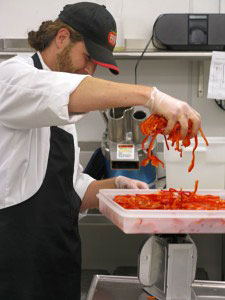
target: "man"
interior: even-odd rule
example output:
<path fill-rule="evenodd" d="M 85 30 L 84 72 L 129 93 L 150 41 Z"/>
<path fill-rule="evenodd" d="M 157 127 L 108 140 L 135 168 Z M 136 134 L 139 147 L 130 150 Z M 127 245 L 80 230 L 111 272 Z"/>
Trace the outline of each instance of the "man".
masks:
<path fill-rule="evenodd" d="M 112 54 L 116 41 L 116 23 L 105 7 L 92 3 L 86 2 L 64 6 L 57 20 L 43 22 L 38 31 L 31 31 L 28 36 L 29 43 L 37 52 L 31 57 L 15 57 L 0 64 L 0 208 L 0 299 L 11 300 L 80 300 L 80 241 L 78 229 L 78 215 L 80 210 L 98 207 L 98 200 L 96 196 L 100 188 L 148 188 L 145 183 L 121 176 L 109 179 L 97 181 L 83 173 L 79 161 L 79 151 L 75 126 L 76 121 L 89 111 L 101 110 L 113 107 L 123 107 L 141 105 L 148 107 L 154 113 L 165 116 L 168 120 L 168 125 L 164 133 L 168 134 L 178 120 L 182 126 L 182 139 L 187 133 L 188 118 L 192 120 L 193 126 L 192 136 L 196 135 L 200 125 L 200 115 L 186 103 L 171 97 L 152 87 L 116 83 L 91 77 L 98 65 L 108 68 L 117 75 L 119 71 Z"/>

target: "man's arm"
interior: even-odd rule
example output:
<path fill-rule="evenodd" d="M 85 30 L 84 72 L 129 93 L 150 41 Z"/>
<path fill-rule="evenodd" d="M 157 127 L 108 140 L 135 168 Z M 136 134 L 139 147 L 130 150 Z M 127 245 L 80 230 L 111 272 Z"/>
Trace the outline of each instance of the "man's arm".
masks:
<path fill-rule="evenodd" d="M 79 85 L 75 90 L 70 96 L 69 107 L 69 112 L 86 112 L 98 110 L 103 110 L 108 108 L 117 107 L 125 107 L 139 105 L 145 105 L 149 98 L 152 88 L 147 86 L 135 85 L 114 82 L 96 78 L 90 77 L 86 77 Z"/>
<path fill-rule="evenodd" d="M 185 102 L 172 97 L 160 91 L 156 88 L 139 85 L 136 85 L 120 83 L 99 79 L 91 77 L 87 77 L 82 81 L 74 92 L 70 95 L 68 107 L 71 113 L 85 112 L 97 110 L 103 110 L 109 108 L 117 107 L 140 106 L 145 106 L 149 108 L 152 113 L 164 116 L 168 120 L 166 129 L 165 129 L 164 134 L 169 134 L 177 122 L 179 122 L 181 127 L 181 139 L 185 138 L 188 128 L 188 121 L 192 120 L 192 131 L 191 138 L 197 135 L 198 131 L 201 126 L 201 119 L 199 114 L 190 106 Z"/>
<path fill-rule="evenodd" d="M 135 179 L 131 179 L 127 177 L 123 176 L 116 176 L 118 177 L 103 180 L 95 181 L 92 182 L 88 187 L 83 198 L 81 208 L 81 212 L 87 209 L 96 208 L 100 207 L 99 206 L 99 201 L 97 197 L 96 196 L 98 193 L 100 189 L 117 189 L 115 188 L 122 189 L 149 189 L 148 184 L 142 181 L 137 180 Z"/>
<path fill-rule="evenodd" d="M 87 210 L 87 209 L 98 208 L 99 206 L 99 200 L 96 196 L 98 193 L 100 189 L 116 189 L 115 178 L 109 178 L 109 179 L 94 181 L 89 185 L 83 198 L 80 210 L 81 212 Z"/>

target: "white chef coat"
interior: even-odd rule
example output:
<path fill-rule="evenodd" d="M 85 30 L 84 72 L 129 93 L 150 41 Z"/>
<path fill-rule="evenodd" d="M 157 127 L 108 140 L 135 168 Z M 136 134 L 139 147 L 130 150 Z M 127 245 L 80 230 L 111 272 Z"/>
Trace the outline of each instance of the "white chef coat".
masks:
<path fill-rule="evenodd" d="M 28 199 L 36 193 L 41 186 L 44 179 L 47 167 L 50 145 L 50 126 L 57 126 L 72 134 L 74 139 L 75 155 L 73 183 L 75 190 L 82 200 L 88 186 L 94 179 L 88 175 L 82 173 L 83 169 L 79 162 L 79 156 L 80 150 L 78 146 L 75 124 L 82 116 L 78 114 L 69 114 L 68 107 L 69 95 L 78 87 L 81 82 L 88 75 L 82 75 L 51 71 L 44 62 L 41 57 L 40 53 L 38 53 L 42 63 L 44 70 L 40 70 L 34 67 L 33 61 L 30 56 L 17 56 L 5 61 L 0 64 L 0 208 L 8 207 L 19 203 Z"/>

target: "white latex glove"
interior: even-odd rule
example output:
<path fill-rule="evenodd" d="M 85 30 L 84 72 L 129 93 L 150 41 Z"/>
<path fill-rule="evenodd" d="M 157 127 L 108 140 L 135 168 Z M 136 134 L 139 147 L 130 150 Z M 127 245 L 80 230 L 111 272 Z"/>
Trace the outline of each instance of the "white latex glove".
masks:
<path fill-rule="evenodd" d="M 145 182 L 128 178 L 128 177 L 123 176 L 119 176 L 115 178 L 115 184 L 118 189 L 149 189 L 148 185 Z"/>
<path fill-rule="evenodd" d="M 196 111 L 189 105 L 185 102 L 172 97 L 160 91 L 154 87 L 151 92 L 150 97 L 145 106 L 149 108 L 152 114 L 155 114 L 163 116 L 168 120 L 167 126 L 164 132 L 165 135 L 169 134 L 173 128 L 177 121 L 179 122 L 181 127 L 181 140 L 186 136 L 188 128 L 188 120 L 190 119 L 193 124 L 193 128 L 191 138 L 197 135 L 198 131 L 201 126 L 201 118 L 198 112 Z"/>

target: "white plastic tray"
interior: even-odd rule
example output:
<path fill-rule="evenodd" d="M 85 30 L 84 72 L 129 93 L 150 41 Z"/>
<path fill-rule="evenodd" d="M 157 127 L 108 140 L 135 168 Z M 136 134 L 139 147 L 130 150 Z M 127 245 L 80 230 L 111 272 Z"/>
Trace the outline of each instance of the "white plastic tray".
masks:
<path fill-rule="evenodd" d="M 99 191 L 97 196 L 99 199 L 99 211 L 103 214 L 125 233 L 146 233 L 151 234 L 174 233 L 225 233 L 225 210 L 212 211 L 206 210 L 188 210 L 133 210 L 125 209 L 113 201 L 113 200 L 116 195 L 134 194 L 144 194 L 157 193 L 157 190 L 133 190 L 103 189 Z M 225 190 L 199 190 L 197 194 L 208 194 L 217 195 L 224 199 L 225 199 Z"/>

